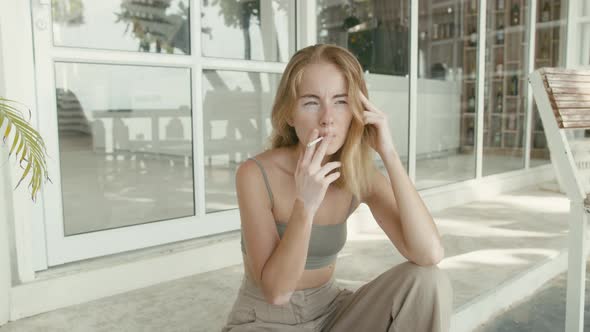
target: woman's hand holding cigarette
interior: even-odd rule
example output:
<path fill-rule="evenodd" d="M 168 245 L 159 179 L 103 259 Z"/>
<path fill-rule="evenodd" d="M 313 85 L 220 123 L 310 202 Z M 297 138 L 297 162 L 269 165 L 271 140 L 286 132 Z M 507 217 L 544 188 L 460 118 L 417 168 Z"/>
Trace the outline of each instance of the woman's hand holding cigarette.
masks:
<path fill-rule="evenodd" d="M 296 198 L 303 202 L 305 210 L 315 215 L 321 203 L 330 184 L 335 181 L 340 177 L 340 172 L 329 173 L 333 170 L 341 166 L 341 162 L 329 162 L 322 166 L 321 163 L 324 158 L 328 146 L 332 139 L 329 135 L 323 138 L 318 136 L 318 130 L 314 129 L 311 134 L 306 145 L 306 149 L 299 157 L 295 174 L 296 194 Z"/>

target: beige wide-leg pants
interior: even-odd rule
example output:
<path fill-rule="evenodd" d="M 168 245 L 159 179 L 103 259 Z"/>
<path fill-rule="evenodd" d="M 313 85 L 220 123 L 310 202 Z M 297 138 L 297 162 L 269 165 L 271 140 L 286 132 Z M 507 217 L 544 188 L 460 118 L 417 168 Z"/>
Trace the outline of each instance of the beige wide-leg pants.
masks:
<path fill-rule="evenodd" d="M 447 273 L 435 266 L 422 267 L 408 261 L 386 271 L 354 292 L 338 287 L 334 279 L 319 287 L 295 291 L 288 304 L 280 305 L 273 305 L 266 302 L 261 291 L 246 276 L 243 281 L 236 300 L 222 332 L 263 331 L 366 331 L 376 332 L 381 331 L 411 332 L 430 331 L 448 331 L 453 310 L 452 306 L 453 292 Z"/>

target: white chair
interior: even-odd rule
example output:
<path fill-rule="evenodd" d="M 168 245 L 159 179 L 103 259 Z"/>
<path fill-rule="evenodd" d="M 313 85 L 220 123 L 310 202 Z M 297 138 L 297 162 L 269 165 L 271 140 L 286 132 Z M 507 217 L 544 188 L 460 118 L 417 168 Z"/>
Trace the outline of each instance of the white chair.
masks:
<path fill-rule="evenodd" d="M 590 205 L 590 195 L 586 194 L 585 186 L 572 151 L 571 145 L 566 134 L 566 129 L 590 129 L 590 70 L 580 70 L 553 68 L 543 68 L 534 72 L 528 77 L 544 128 L 553 163 L 570 202 L 569 232 L 568 239 L 568 268 L 567 291 L 566 320 L 565 328 L 567 332 L 577 331 L 583 332 L 585 281 L 587 246 L 586 239 L 586 227 Z M 590 149 L 590 145 L 585 148 Z"/>

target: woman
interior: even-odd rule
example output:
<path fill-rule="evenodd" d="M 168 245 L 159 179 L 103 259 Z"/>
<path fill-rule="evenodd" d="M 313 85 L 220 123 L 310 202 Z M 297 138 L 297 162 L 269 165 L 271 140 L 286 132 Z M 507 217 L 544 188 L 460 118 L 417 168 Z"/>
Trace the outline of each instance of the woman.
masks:
<path fill-rule="evenodd" d="M 245 272 L 241 288 L 223 331 L 448 331 L 452 307 L 452 290 L 448 276 L 435 266 L 445 255 L 439 234 L 431 216 L 406 173 L 393 144 L 386 116 L 369 101 L 361 67 L 355 57 L 345 49 L 331 45 L 315 45 L 300 50 L 292 57 L 283 74 L 272 110 L 272 148 L 242 163 L 236 172 L 236 185 L 242 228 L 242 248 Z M 400 253 L 410 261 L 391 268 L 354 292 L 337 286 L 334 279 L 336 257 L 346 240 L 346 219 L 361 202 L 367 204 L 379 225 Z M 383 160 L 389 179 L 377 170 L 373 161 L 373 151 L 377 152 Z"/>

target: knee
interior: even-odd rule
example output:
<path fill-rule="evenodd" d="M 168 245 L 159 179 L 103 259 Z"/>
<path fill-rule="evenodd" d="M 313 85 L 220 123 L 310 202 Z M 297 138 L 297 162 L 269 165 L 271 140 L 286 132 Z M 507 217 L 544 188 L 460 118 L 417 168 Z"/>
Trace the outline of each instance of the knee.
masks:
<path fill-rule="evenodd" d="M 453 292 L 451 280 L 447 272 L 435 265 L 429 266 L 421 266 L 410 262 L 406 262 L 395 268 L 398 269 L 397 273 L 403 274 L 405 279 L 414 287 L 424 292 L 428 292 L 432 295 L 452 300 L 452 294 Z"/>

